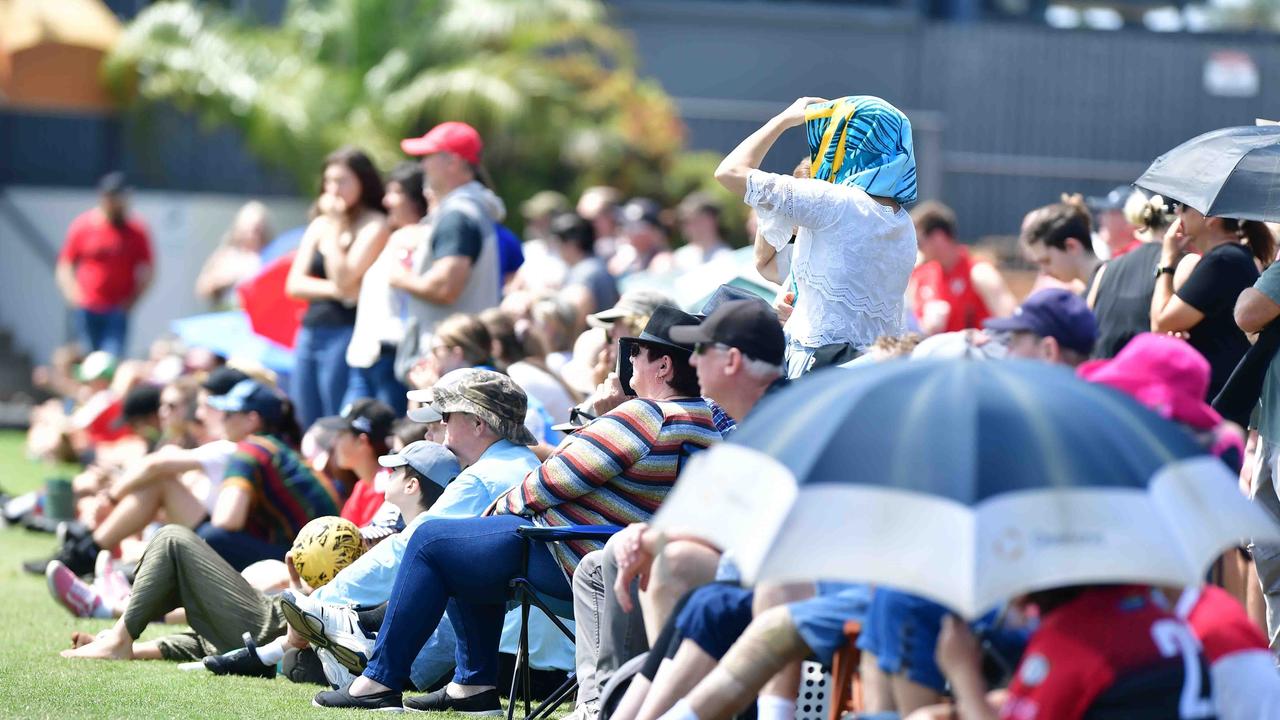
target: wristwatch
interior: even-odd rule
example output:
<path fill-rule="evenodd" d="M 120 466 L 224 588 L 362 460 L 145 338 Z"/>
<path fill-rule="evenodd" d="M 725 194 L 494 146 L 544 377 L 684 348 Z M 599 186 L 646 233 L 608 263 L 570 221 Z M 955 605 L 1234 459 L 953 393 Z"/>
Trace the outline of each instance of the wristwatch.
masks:
<path fill-rule="evenodd" d="M 1157 265 L 1153 276 L 1158 280 L 1161 275 L 1164 274 L 1174 275 L 1177 267 L 1171 266 L 1165 266 Z"/>

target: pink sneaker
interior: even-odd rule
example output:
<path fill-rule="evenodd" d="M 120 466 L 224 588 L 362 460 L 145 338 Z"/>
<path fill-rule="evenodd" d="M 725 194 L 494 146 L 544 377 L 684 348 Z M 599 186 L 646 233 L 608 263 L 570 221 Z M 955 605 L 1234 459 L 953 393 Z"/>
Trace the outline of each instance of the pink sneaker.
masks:
<path fill-rule="evenodd" d="M 99 553 L 95 565 L 95 580 L 92 587 L 100 594 L 103 601 L 112 607 L 122 607 L 127 601 L 131 593 L 131 585 L 124 573 L 118 566 L 110 551 L 104 550 Z"/>
<path fill-rule="evenodd" d="M 46 574 L 47 583 L 52 596 L 77 617 L 93 617 L 96 609 L 103 604 L 101 597 L 93 588 L 82 581 L 62 562 L 55 560 L 48 563 Z"/>

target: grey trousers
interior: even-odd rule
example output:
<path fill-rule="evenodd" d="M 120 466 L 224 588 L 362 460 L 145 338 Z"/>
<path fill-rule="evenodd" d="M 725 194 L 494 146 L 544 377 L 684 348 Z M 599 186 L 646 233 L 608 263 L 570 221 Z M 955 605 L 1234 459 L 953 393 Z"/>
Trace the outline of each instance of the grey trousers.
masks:
<path fill-rule="evenodd" d="M 1261 545 L 1251 544 L 1250 548 L 1265 598 L 1268 639 L 1273 655 L 1280 651 L 1280 545 Z M 1280 522 L 1280 446 L 1260 437 L 1257 448 L 1250 495 L 1253 501 L 1267 511 L 1276 522 Z"/>
<path fill-rule="evenodd" d="M 629 613 L 623 612 L 612 590 L 619 570 L 609 542 L 604 549 L 587 554 L 576 568 L 572 583 L 575 619 L 575 663 L 579 687 L 575 711 L 586 720 L 593 720 L 598 716 L 600 693 L 612 674 L 625 662 L 648 650 L 643 619 L 638 600 L 638 589 L 634 583 L 631 589 L 634 610 Z"/>
<path fill-rule="evenodd" d="M 174 524 L 161 529 L 148 544 L 137 569 L 131 595 L 123 617 L 130 637 L 138 638 L 149 623 L 180 607 L 185 608 L 191 631 L 160 638 L 157 643 L 164 658 L 173 661 L 189 661 L 243 647 L 242 633 L 248 631 L 260 645 L 285 634 L 286 626 L 279 599 L 257 591 L 229 564 L 191 530 Z"/>

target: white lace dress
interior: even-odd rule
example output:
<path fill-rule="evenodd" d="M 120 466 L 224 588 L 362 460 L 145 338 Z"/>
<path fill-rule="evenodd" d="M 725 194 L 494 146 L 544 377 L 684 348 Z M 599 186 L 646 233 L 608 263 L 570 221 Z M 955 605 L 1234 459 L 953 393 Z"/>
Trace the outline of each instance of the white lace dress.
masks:
<path fill-rule="evenodd" d="M 903 334 L 904 298 L 918 248 L 910 214 L 881 205 L 860 188 L 754 170 L 749 174 L 744 202 L 756 209 L 761 234 L 776 250 L 785 247 L 795 226 L 798 230 L 791 268 L 798 292 L 795 308 L 784 329 L 791 344 L 813 349 L 829 344 L 850 343 L 858 348 L 871 345 L 879 336 Z"/>

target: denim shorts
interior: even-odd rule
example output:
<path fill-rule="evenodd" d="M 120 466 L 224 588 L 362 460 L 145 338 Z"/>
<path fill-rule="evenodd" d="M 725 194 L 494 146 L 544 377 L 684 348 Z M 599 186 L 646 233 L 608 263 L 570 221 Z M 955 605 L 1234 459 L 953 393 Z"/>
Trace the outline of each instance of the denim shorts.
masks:
<path fill-rule="evenodd" d="M 730 647 L 743 633 L 753 618 L 752 607 L 754 591 L 726 583 L 713 583 L 695 589 L 677 616 L 676 625 L 682 635 L 696 644 L 706 653 L 717 660 L 723 657 Z"/>
<path fill-rule="evenodd" d="M 813 598 L 788 604 L 788 610 L 797 632 L 822 664 L 830 666 L 836 652 L 847 645 L 844 628 L 847 621 L 856 620 L 865 625 L 871 593 L 869 586 L 852 584 L 829 585 L 824 583 L 819 585 L 819 595 Z"/>
<path fill-rule="evenodd" d="M 949 612 L 943 606 L 920 597 L 878 587 L 871 600 L 867 621 L 859 638 L 858 648 L 875 655 L 879 669 L 888 674 L 904 673 L 907 679 L 941 693 L 945 691 L 946 682 L 936 663 L 935 653 L 942 620 Z"/>

